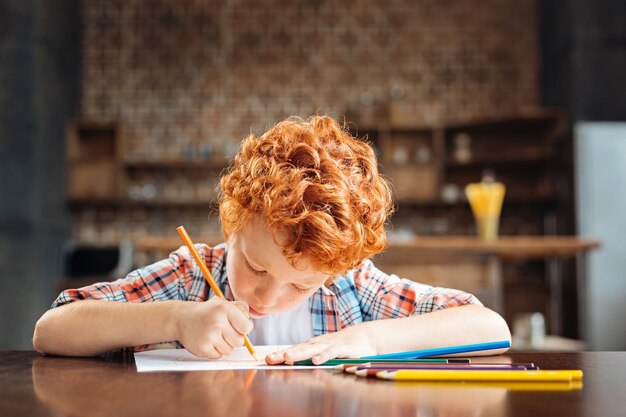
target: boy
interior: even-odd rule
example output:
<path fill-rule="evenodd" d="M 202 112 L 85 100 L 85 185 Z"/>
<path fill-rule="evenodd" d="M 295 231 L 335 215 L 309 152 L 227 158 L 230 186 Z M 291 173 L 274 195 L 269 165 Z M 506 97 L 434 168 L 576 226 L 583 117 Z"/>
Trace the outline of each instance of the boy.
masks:
<path fill-rule="evenodd" d="M 217 358 L 242 345 L 246 333 L 254 344 L 265 345 L 287 344 L 293 347 L 266 357 L 268 365 L 310 359 L 319 364 L 336 357 L 355 357 L 426 348 L 510 339 L 510 333 L 504 320 L 469 294 L 456 290 L 432 287 L 380 272 L 368 258 L 382 251 L 386 244 L 384 225 L 392 206 L 389 184 L 378 174 L 377 161 L 370 146 L 347 133 L 331 118 L 316 115 L 307 120 L 287 119 L 257 138 L 253 134 L 244 140 L 233 164 L 221 180 L 219 208 L 225 243 L 212 248 L 202 244 L 196 246 L 228 300 L 215 297 L 186 247 L 181 247 L 164 260 L 133 272 L 118 281 L 63 291 L 35 326 L 33 345 L 38 352 L 83 357 L 130 346 L 137 350 L 159 342 L 176 341 L 198 357 Z"/>

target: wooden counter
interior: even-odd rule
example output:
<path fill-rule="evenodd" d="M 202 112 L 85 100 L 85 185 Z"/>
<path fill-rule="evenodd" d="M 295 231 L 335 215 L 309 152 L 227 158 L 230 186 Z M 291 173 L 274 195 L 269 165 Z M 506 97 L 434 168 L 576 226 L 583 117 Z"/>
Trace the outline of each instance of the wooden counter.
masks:
<path fill-rule="evenodd" d="M 475 237 L 467 236 L 423 236 L 408 240 L 390 240 L 387 251 L 397 248 L 409 248 L 418 251 L 433 251 L 460 252 L 472 254 L 478 254 L 495 255 L 507 258 L 542 258 L 554 256 L 559 257 L 572 257 L 589 250 L 600 247 L 599 241 L 570 236 L 503 236 L 492 242 L 483 241 Z M 178 237 L 166 238 L 149 237 L 136 240 L 136 249 L 142 251 L 158 251 L 165 252 L 174 250 L 182 245 L 182 241 Z M 200 237 L 196 236 L 194 239 L 199 242 L 204 242 Z M 216 244 L 220 242 L 205 242 L 211 244 Z"/>
<path fill-rule="evenodd" d="M 484 290 L 483 297 L 491 308 L 504 315 L 504 280 L 501 263 L 505 260 L 519 260 L 546 259 L 546 275 L 549 287 L 549 301 L 547 308 L 550 333 L 557 335 L 562 335 L 563 305 L 562 293 L 563 287 L 562 260 L 569 258 L 576 258 L 579 265 L 577 269 L 576 283 L 579 295 L 579 334 L 586 327 L 580 322 L 585 316 L 585 296 L 587 284 L 586 271 L 586 253 L 600 247 L 600 242 L 592 239 L 585 239 L 575 236 L 503 236 L 493 241 L 485 241 L 469 236 L 424 236 L 402 241 L 391 242 L 385 252 L 377 262 L 384 270 L 410 277 L 412 270 L 419 277 L 425 277 L 435 285 L 447 286 L 449 281 L 437 282 L 439 276 L 456 277 L 450 286 L 463 288 L 475 293 Z M 432 265 L 437 265 L 434 274 Z"/>
<path fill-rule="evenodd" d="M 468 254 L 476 254 L 495 255 L 506 258 L 530 259 L 535 258 L 558 257 L 564 258 L 573 257 L 592 249 L 598 248 L 600 244 L 597 240 L 584 239 L 574 236 L 503 236 L 493 241 L 484 241 L 475 237 L 465 236 L 425 236 L 403 241 L 391 241 L 388 250 L 396 248 L 409 248 L 419 251 L 460 252 Z"/>

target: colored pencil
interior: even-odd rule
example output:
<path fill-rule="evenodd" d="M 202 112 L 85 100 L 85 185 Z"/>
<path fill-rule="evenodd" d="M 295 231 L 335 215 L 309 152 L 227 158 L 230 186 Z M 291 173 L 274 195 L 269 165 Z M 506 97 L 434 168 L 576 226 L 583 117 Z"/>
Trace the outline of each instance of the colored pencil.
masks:
<path fill-rule="evenodd" d="M 377 372 L 385 371 L 410 370 L 440 370 L 444 371 L 455 370 L 481 371 L 490 370 L 496 371 L 527 370 L 536 370 L 535 368 L 531 368 L 515 366 L 511 367 L 488 367 L 479 365 L 477 366 L 461 366 L 453 364 L 449 366 L 433 365 L 403 366 L 402 365 L 386 366 L 382 365 L 374 366 L 354 366 L 345 368 L 343 372 L 355 374 L 359 371 L 364 370 L 373 370 Z"/>
<path fill-rule="evenodd" d="M 347 363 L 335 365 L 333 369 L 342 371 L 348 368 L 357 367 L 361 368 L 370 367 L 377 367 L 398 366 L 406 368 L 412 368 L 414 364 L 418 366 L 425 365 L 454 365 L 458 364 L 460 365 L 469 364 L 469 362 L 463 363 L 456 363 L 452 362 L 448 363 L 428 362 L 410 362 L 406 361 L 388 362 L 383 362 L 379 361 L 377 362 L 371 362 L 355 364 L 356 363 Z M 538 369 L 540 368 L 530 361 L 529 363 L 476 363 L 473 365 L 483 365 L 516 366 L 524 367 L 527 369 Z"/>
<path fill-rule="evenodd" d="M 504 389 L 510 391 L 569 391 L 582 389 L 583 385 L 582 380 L 573 380 L 565 382 L 519 382 L 497 381 L 394 381 L 395 384 L 412 388 L 425 389 L 439 389 L 443 388 L 448 389 L 467 390 L 468 388 L 475 389 Z"/>
<path fill-rule="evenodd" d="M 509 372 L 495 371 L 439 370 L 399 370 L 397 371 L 382 371 L 377 374 L 377 378 L 399 381 L 513 381 L 524 382 L 528 381 L 539 382 L 565 382 L 575 380 L 581 380 L 583 375 L 582 370 L 542 370 L 508 371 Z"/>
<path fill-rule="evenodd" d="M 338 370 L 344 370 L 348 368 L 365 366 L 372 365 L 410 365 L 405 362 L 380 362 L 354 363 L 343 363 L 334 365 L 333 369 Z M 444 362 L 420 362 L 416 364 L 444 364 Z"/>
<path fill-rule="evenodd" d="M 370 369 L 381 371 L 382 370 L 410 370 L 414 369 L 447 370 L 525 370 L 537 370 L 536 366 L 531 368 L 526 366 L 496 365 L 474 364 L 416 364 L 394 365 L 376 364 L 378 365 L 364 366 L 357 365 L 350 367 L 344 368 L 344 371 L 350 373 L 355 373 L 356 371 Z"/>
<path fill-rule="evenodd" d="M 220 298 L 225 299 L 225 296 L 215 281 L 211 273 L 206 264 L 201 258 L 194 245 L 185 228 L 182 225 L 177 228 L 178 232 L 188 249 L 203 273 L 209 285 L 215 294 Z M 246 334 L 244 337 L 244 343 L 248 351 L 256 361 L 260 360 L 257 356 L 253 346 Z"/>
<path fill-rule="evenodd" d="M 351 365 L 369 363 L 470 363 L 470 359 L 464 358 L 432 358 L 393 360 L 395 359 L 382 359 L 342 358 L 332 359 L 319 365 L 327 366 L 347 364 Z M 297 361 L 292 364 L 294 365 L 303 366 L 316 366 L 310 359 L 308 360 Z"/>
<path fill-rule="evenodd" d="M 363 357 L 362 359 L 412 359 L 423 358 L 473 352 L 506 348 L 506 349 L 510 348 L 510 340 L 504 340 L 502 341 L 492 342 L 445 347 L 394 353 L 370 356 Z"/>
<path fill-rule="evenodd" d="M 465 366 L 452 364 L 447 366 L 443 365 L 436 365 L 416 365 L 412 366 L 406 365 L 404 366 L 400 365 L 386 366 L 382 365 L 372 366 L 356 366 L 345 368 L 344 372 L 358 375 L 367 376 L 371 375 L 374 376 L 379 372 L 386 370 L 388 371 L 405 370 L 457 370 L 480 371 L 490 370 L 497 371 L 512 371 L 535 370 L 539 368 L 531 368 L 523 366 L 494 366 L 472 365 Z M 370 370 L 373 372 L 364 374 L 360 371 L 368 371 Z"/>
<path fill-rule="evenodd" d="M 372 363 L 366 364 L 353 365 L 359 368 L 400 369 L 439 369 L 443 370 L 450 369 L 473 369 L 496 370 L 500 369 L 511 370 L 538 370 L 539 368 L 532 363 L 513 363 L 507 364 L 485 363 L 463 364 L 450 363 L 446 364 L 428 363 Z"/>

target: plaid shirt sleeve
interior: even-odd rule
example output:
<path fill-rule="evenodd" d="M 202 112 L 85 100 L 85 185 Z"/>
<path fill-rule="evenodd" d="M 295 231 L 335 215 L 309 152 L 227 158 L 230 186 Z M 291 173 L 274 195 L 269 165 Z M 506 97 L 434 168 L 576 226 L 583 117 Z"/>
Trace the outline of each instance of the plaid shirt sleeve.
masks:
<path fill-rule="evenodd" d="M 111 282 L 102 282 L 76 289 L 69 289 L 62 292 L 52 304 L 52 308 L 80 300 L 103 300 L 123 302 L 146 302 L 172 300 L 205 301 L 211 294 L 202 272 L 193 259 L 187 247 L 182 246 L 166 259 L 136 270 L 130 273 L 124 278 Z M 224 255 L 224 249 L 223 245 L 212 248 L 204 244 L 196 244 L 196 249 L 214 274 L 219 283 L 223 283 L 225 276 L 223 265 Z M 126 350 L 135 351 L 141 351 L 156 347 L 181 347 L 180 343 L 164 341 L 164 343 L 128 347 Z"/>
<path fill-rule="evenodd" d="M 387 274 L 376 268 L 371 260 L 366 260 L 355 273 L 354 281 L 364 319 L 365 320 L 374 320 L 412 316 L 431 312 L 447 308 L 470 304 L 483 305 L 476 297 L 466 292 L 449 288 L 435 287 L 419 283 L 393 275 Z"/>
<path fill-rule="evenodd" d="M 192 280 L 193 267 L 191 263 L 191 256 L 187 248 L 182 247 L 170 254 L 169 258 L 131 272 L 124 278 L 111 282 L 101 282 L 88 286 L 76 289 L 69 289 L 62 292 L 52 304 L 52 309 L 78 300 L 102 300 L 128 302 L 138 302 L 172 300 L 179 300 L 184 299 L 185 289 Z"/>

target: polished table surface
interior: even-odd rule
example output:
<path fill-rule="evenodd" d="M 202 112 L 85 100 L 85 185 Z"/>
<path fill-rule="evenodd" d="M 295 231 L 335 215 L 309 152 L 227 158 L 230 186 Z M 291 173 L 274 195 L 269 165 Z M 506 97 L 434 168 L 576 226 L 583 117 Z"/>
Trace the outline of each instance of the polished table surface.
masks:
<path fill-rule="evenodd" d="M 384 415 L 388 417 L 399 416 L 525 416 L 626 416 L 626 352 L 538 353 L 512 353 L 504 356 L 484 358 L 480 361 L 533 361 L 543 369 L 581 369 L 585 372 L 582 389 L 548 390 L 531 386 L 524 389 L 499 385 L 452 383 L 402 383 L 364 379 L 323 369 L 284 371 L 216 371 L 137 373 L 132 356 L 120 354 L 112 358 L 73 358 L 43 357 L 33 352 L 21 351 L 0 351 L 0 416 L 156 416 L 160 415 L 203 416 L 356 416 Z"/>

